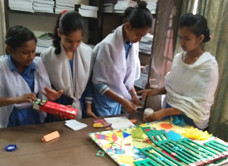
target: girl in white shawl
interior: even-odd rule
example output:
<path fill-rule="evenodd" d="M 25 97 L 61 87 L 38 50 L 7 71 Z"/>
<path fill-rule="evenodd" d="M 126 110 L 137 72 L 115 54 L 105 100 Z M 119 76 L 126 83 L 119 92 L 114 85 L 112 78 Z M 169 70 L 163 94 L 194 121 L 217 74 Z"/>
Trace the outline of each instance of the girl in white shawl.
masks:
<path fill-rule="evenodd" d="M 83 23 L 83 19 L 80 14 L 74 11 L 63 11 L 60 15 L 57 21 L 55 29 L 54 34 L 53 46 L 45 50 L 41 53 L 41 57 L 49 75 L 51 83 L 54 89 L 58 90 L 63 89 L 64 93 L 61 97 L 57 102 L 66 105 L 70 105 L 74 108 L 78 109 L 78 113 L 77 118 L 80 118 L 87 113 L 88 117 L 89 116 L 97 117 L 93 114 L 91 105 L 92 101 L 92 94 L 90 86 L 87 86 L 91 73 L 93 61 L 92 56 L 92 49 L 87 45 L 82 42 L 84 24 Z M 86 109 L 85 106 L 85 101 L 86 103 Z"/>
<path fill-rule="evenodd" d="M 50 82 L 45 68 L 40 57 L 35 57 L 36 39 L 35 35 L 28 29 L 22 26 L 13 26 L 7 31 L 5 43 L 6 43 L 6 51 L 7 55 L 0 56 L 0 118 L 0 127 L 28 125 L 29 124 L 35 124 L 43 122 L 46 114 L 43 112 L 39 112 L 33 109 L 32 103 L 36 98 L 37 96 L 42 99 L 45 99 L 41 92 L 44 91 L 48 99 L 53 100 L 60 97 L 62 91 L 57 92 L 49 88 L 50 86 Z"/>
<path fill-rule="evenodd" d="M 218 79 L 218 65 L 216 60 L 210 53 L 205 51 L 201 44 L 210 40 L 210 32 L 207 26 L 207 21 L 203 16 L 199 15 L 195 15 L 188 13 L 181 18 L 180 23 L 180 27 L 178 33 L 180 40 L 180 44 L 184 52 L 178 54 L 174 57 L 172 67 L 170 72 L 166 75 L 165 80 L 165 87 L 158 89 L 145 90 L 141 91 L 144 100 L 146 96 L 161 94 L 166 94 L 167 102 L 167 107 L 152 114 L 145 118 L 145 121 L 150 121 L 159 120 L 166 116 L 173 115 L 180 115 L 174 117 L 174 123 L 178 116 L 179 122 L 181 122 L 181 118 L 186 124 L 192 125 L 201 129 L 204 129 L 208 127 L 211 106 L 214 100 L 214 94 L 217 87 Z"/>
<path fill-rule="evenodd" d="M 93 70 L 92 80 L 94 88 L 94 98 L 93 103 L 99 116 L 106 116 L 117 115 L 121 113 L 121 105 L 127 112 L 134 113 L 136 110 L 136 105 L 140 105 L 137 95 L 134 88 L 134 81 L 138 79 L 140 75 L 140 64 L 138 56 L 138 43 L 144 35 L 145 35 L 149 32 L 152 25 L 152 17 L 150 11 L 146 7 L 147 4 L 143 1 L 135 7 L 130 7 L 126 9 L 125 14 L 126 18 L 125 23 L 117 28 L 113 33 L 109 35 L 94 48 L 93 54 L 96 58 Z"/>

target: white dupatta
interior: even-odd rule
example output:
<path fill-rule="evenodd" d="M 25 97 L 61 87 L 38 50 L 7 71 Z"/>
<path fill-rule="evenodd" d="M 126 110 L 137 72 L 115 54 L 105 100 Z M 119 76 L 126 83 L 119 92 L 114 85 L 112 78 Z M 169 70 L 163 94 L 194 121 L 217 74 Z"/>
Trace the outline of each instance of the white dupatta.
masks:
<path fill-rule="evenodd" d="M 207 127 L 208 125 L 210 113 L 210 108 L 214 101 L 214 94 L 217 87 L 218 79 L 218 66 L 217 62 L 213 56 L 208 52 L 206 52 L 200 56 L 198 60 L 193 64 L 189 65 L 184 63 L 184 57 L 186 53 L 182 52 L 184 53 L 177 54 L 174 58 L 172 66 L 170 73 L 166 75 L 165 80 L 165 88 L 167 92 L 166 97 L 167 97 L 167 101 L 171 106 L 180 110 L 184 112 L 188 117 L 192 119 L 197 126 L 198 127 L 203 129 Z"/>
<path fill-rule="evenodd" d="M 126 99 L 131 100 L 131 96 L 129 90 L 134 86 L 134 81 L 138 79 L 140 75 L 140 64 L 138 56 L 138 43 L 133 43 L 126 60 L 125 53 L 123 34 L 123 25 L 117 28 L 114 33 L 110 34 L 93 49 L 93 54 L 96 58 L 94 65 L 93 72 L 92 83 L 97 84 L 104 83 L 113 91 Z"/>
<path fill-rule="evenodd" d="M 74 54 L 73 63 L 73 79 L 72 76 L 69 61 L 67 57 L 66 53 L 61 43 L 61 53 L 58 55 L 55 54 L 55 49 L 54 47 L 50 47 L 42 52 L 41 55 L 42 58 L 50 78 L 51 83 L 57 91 L 58 90 L 63 90 L 65 95 L 72 98 L 73 100 L 72 107 L 78 109 L 78 113 L 77 118 L 81 118 L 82 116 L 82 112 L 80 102 L 79 100 L 86 87 L 88 81 L 91 73 L 92 65 L 93 61 L 92 56 L 92 50 L 90 47 L 83 43 L 81 43 L 79 47 L 76 50 Z"/>
<path fill-rule="evenodd" d="M 0 56 L 0 78 L 1 82 L 0 83 L 0 96 L 3 97 L 14 97 L 21 96 L 24 94 L 32 93 L 28 85 L 21 75 L 18 72 L 14 71 L 12 72 L 9 67 L 8 60 L 8 56 L 4 55 L 6 56 Z M 45 99 L 47 98 L 41 94 L 41 92 L 46 86 L 50 88 L 51 87 L 47 72 L 42 61 L 40 57 L 36 57 L 33 61 L 36 67 L 34 83 L 34 93 L 40 95 L 37 97 Z M 19 109 L 23 109 L 27 108 L 32 107 L 32 103 L 24 103 L 20 104 L 14 104 L 2 107 L 0 107 L 0 128 L 5 127 L 7 127 L 9 118 L 14 106 Z M 46 113 L 44 112 L 39 112 L 40 114 L 40 121 L 43 122 L 45 117 L 46 117 Z"/>

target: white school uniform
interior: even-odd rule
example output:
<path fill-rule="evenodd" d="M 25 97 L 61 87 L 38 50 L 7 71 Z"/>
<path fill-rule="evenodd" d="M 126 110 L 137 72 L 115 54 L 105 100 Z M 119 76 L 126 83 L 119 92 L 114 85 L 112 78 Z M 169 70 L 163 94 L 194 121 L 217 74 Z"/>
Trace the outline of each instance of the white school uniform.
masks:
<path fill-rule="evenodd" d="M 72 73 L 70 67 L 69 61 L 66 53 L 61 43 L 61 53 L 58 55 L 55 54 L 55 49 L 54 47 L 50 47 L 42 52 L 41 57 L 49 75 L 50 80 L 52 84 L 56 90 L 63 90 L 65 95 L 72 98 L 73 100 L 72 107 L 78 109 L 78 113 L 77 118 L 81 118 L 82 116 L 82 112 L 80 103 L 79 99 L 80 99 L 82 94 L 85 90 L 86 86 L 91 74 L 93 63 L 92 53 L 92 49 L 87 45 L 85 43 L 81 43 L 74 53 L 73 64 L 73 69 L 74 73 L 72 78 Z"/>
<path fill-rule="evenodd" d="M 138 54 L 138 43 L 133 43 L 126 59 L 125 52 L 123 33 L 123 25 L 121 25 L 111 34 L 110 34 L 93 49 L 93 55 L 95 56 L 95 60 L 92 79 L 93 84 L 103 84 L 107 87 L 106 90 L 110 89 L 109 88 L 120 96 L 128 100 L 131 100 L 131 96 L 129 92 L 134 85 L 135 80 L 139 79 L 140 73 L 140 64 Z M 105 103 L 105 99 L 103 100 L 105 105 L 101 105 L 94 95 L 94 103 L 97 107 L 97 111 L 100 116 L 111 115 L 113 114 L 111 113 L 104 114 L 103 112 L 112 112 L 112 108 L 108 108 L 109 110 L 106 109 Z M 100 93 L 104 94 L 105 92 L 103 90 Z M 99 105 L 95 102 L 98 101 Z M 117 112 L 114 109 L 113 112 Z M 101 97 L 103 96 L 98 96 Z"/>
<path fill-rule="evenodd" d="M 13 97 L 22 96 L 23 94 L 32 93 L 28 85 L 21 75 L 17 72 L 16 71 L 12 72 L 9 67 L 8 58 L 7 54 L 3 56 L 0 56 L 0 97 Z M 39 95 L 37 96 L 42 99 L 47 99 L 41 93 L 42 90 L 47 86 L 47 87 L 51 87 L 48 75 L 40 57 L 35 57 L 33 61 L 36 67 L 35 73 L 34 88 L 34 93 Z M 14 104 L 6 106 L 0 107 L 0 128 L 5 127 L 7 127 L 10 115 L 14 107 L 18 108 L 19 109 L 23 109 L 31 107 L 33 105 L 30 103 L 24 103 L 22 104 Z M 43 122 L 46 116 L 46 113 L 42 112 L 40 112 L 40 121 Z"/>
<path fill-rule="evenodd" d="M 199 58 L 194 64 L 188 64 L 184 63 L 186 53 L 184 52 L 178 54 L 174 57 L 172 65 L 171 72 L 166 75 L 165 80 L 165 88 L 167 92 L 166 97 L 167 95 L 167 101 L 169 105 L 182 111 L 190 118 L 193 120 L 197 127 L 203 129 L 207 127 L 208 125 L 210 114 L 211 105 L 213 104 L 215 91 L 217 87 L 218 81 L 218 65 L 216 59 L 208 52 L 203 53 Z"/>

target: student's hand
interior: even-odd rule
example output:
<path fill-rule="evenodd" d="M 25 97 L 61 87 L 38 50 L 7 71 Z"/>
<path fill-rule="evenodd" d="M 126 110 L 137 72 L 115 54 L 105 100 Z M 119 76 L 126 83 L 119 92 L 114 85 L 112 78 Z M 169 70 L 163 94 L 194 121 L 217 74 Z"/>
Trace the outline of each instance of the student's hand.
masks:
<path fill-rule="evenodd" d="M 53 101 L 57 99 L 63 94 L 63 90 L 61 90 L 57 92 L 56 90 L 46 87 L 45 87 L 43 92 L 42 90 L 42 94 L 44 94 L 49 100 Z"/>
<path fill-rule="evenodd" d="M 92 111 L 91 109 L 87 109 L 86 112 L 86 113 L 88 117 L 92 117 L 96 119 L 97 117 Z"/>
<path fill-rule="evenodd" d="M 21 96 L 15 98 L 15 103 L 18 104 L 29 102 L 30 103 L 34 103 L 32 102 L 36 100 L 36 95 L 33 93 L 29 93 L 31 94 L 25 94 Z"/>
<path fill-rule="evenodd" d="M 93 112 L 92 109 L 92 103 L 86 103 L 86 113 L 88 117 L 98 118 L 97 117 Z"/>
<path fill-rule="evenodd" d="M 167 109 L 163 109 L 156 111 L 153 113 L 143 118 L 144 121 L 146 122 L 150 122 L 160 120 L 165 117 L 167 116 L 174 115 L 179 115 L 183 113 L 181 111 L 174 108 L 165 108 Z"/>
<path fill-rule="evenodd" d="M 147 96 L 153 96 L 158 94 L 158 89 L 147 89 L 143 90 L 137 91 L 139 92 L 137 93 L 142 95 L 142 100 L 145 100 Z"/>
<path fill-rule="evenodd" d="M 127 100 L 126 99 L 122 105 L 125 110 L 130 113 L 135 113 L 137 108 L 135 104 L 130 101 Z"/>
<path fill-rule="evenodd" d="M 133 95 L 132 98 L 131 102 L 132 101 L 136 106 L 142 106 L 142 105 L 137 95 Z"/>
<path fill-rule="evenodd" d="M 158 111 L 157 111 L 143 118 L 143 121 L 146 122 L 151 122 L 155 121 L 160 120 L 164 117 L 162 114 L 161 110 L 160 110 Z"/>
<path fill-rule="evenodd" d="M 153 113 L 147 116 L 143 117 L 143 121 L 146 122 L 150 122 L 158 120 L 155 113 Z"/>

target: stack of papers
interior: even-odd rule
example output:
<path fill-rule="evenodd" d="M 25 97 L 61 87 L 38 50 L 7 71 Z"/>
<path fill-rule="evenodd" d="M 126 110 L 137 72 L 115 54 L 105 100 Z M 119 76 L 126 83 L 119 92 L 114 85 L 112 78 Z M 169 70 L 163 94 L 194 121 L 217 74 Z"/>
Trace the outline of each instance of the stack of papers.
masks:
<path fill-rule="evenodd" d="M 148 33 L 147 35 L 143 36 L 140 42 L 139 43 L 139 51 L 143 53 L 150 54 L 151 54 L 152 48 L 153 39 L 153 35 Z"/>
<path fill-rule="evenodd" d="M 65 122 L 65 126 L 69 127 L 70 128 L 75 131 L 82 129 L 87 127 L 87 124 L 82 123 L 76 120 L 66 120 Z"/>
<path fill-rule="evenodd" d="M 124 13 L 125 9 L 129 7 L 133 7 L 137 5 L 137 2 L 132 0 L 117 0 L 119 1 L 115 4 L 114 8 L 114 12 L 117 13 Z M 146 0 L 147 6 L 147 8 L 152 12 L 150 13 L 154 14 L 156 13 L 157 1 L 157 0 Z"/>
<path fill-rule="evenodd" d="M 114 13 L 114 4 L 112 3 L 104 3 L 103 6 L 103 12 L 106 13 Z"/>
<path fill-rule="evenodd" d="M 78 9 L 79 11 L 78 12 L 82 15 L 80 16 L 87 17 L 97 18 L 98 7 L 94 6 L 85 5 L 81 4 L 80 8 Z"/>
<path fill-rule="evenodd" d="M 70 11 L 75 9 L 75 0 L 56 0 L 56 2 L 55 13 L 58 14 L 62 12 L 64 10 L 69 10 Z"/>
<path fill-rule="evenodd" d="M 33 6 L 33 0 L 9 0 L 8 3 L 9 7 L 11 10 L 24 11 L 34 13 Z"/>
<path fill-rule="evenodd" d="M 147 8 L 152 12 L 150 13 L 155 14 L 156 12 L 157 4 L 157 0 L 147 0 Z"/>
<path fill-rule="evenodd" d="M 52 35 L 48 33 L 44 33 L 46 34 L 43 34 L 37 38 L 36 53 L 40 54 L 42 51 L 49 47 L 53 45 L 52 42 Z"/>
<path fill-rule="evenodd" d="M 133 7 L 137 5 L 137 2 L 136 1 L 126 0 L 118 0 L 118 1 L 114 6 L 114 12 L 117 13 L 124 13 L 125 9 L 127 9 L 129 7 Z"/>
<path fill-rule="evenodd" d="M 37 12 L 52 13 L 54 13 L 54 1 L 52 0 L 34 0 L 33 7 L 34 11 Z"/>
<path fill-rule="evenodd" d="M 112 125 L 110 126 L 114 129 L 120 129 L 124 128 L 133 127 L 135 126 L 130 120 L 125 117 L 112 117 L 110 118 L 104 118 L 107 123 L 111 123 Z"/>

